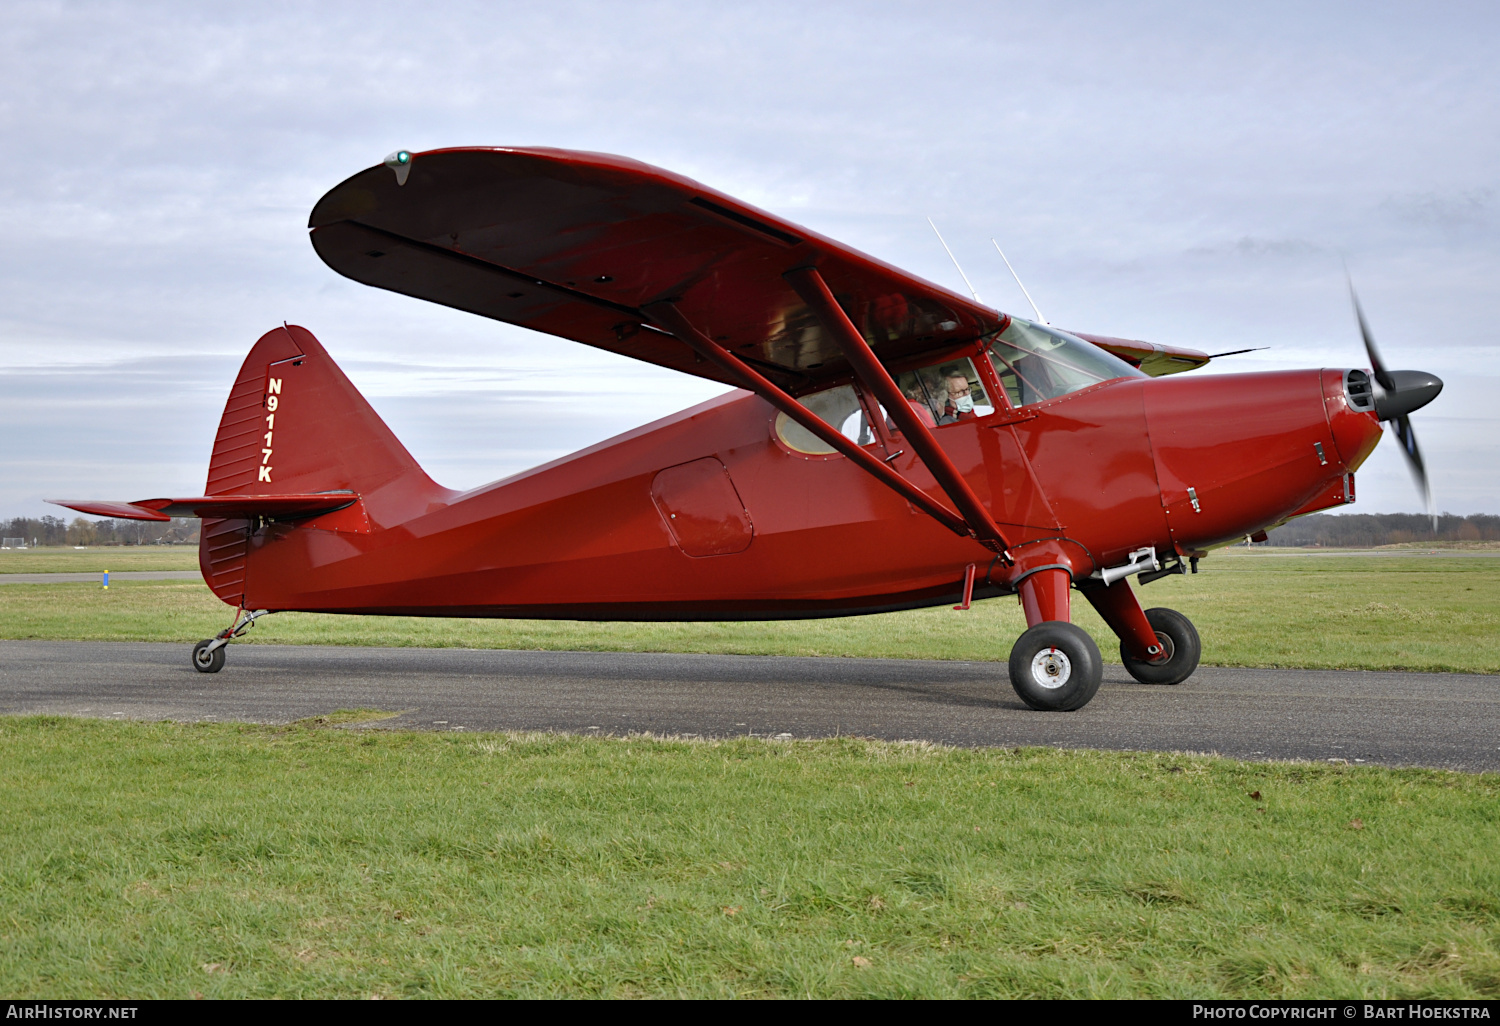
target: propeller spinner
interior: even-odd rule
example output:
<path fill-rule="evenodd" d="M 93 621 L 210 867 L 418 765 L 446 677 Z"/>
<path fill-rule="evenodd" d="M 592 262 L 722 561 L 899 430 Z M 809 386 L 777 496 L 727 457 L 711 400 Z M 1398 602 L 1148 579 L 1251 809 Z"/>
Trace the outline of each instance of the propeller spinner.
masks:
<path fill-rule="evenodd" d="M 1375 399 L 1375 412 L 1381 421 L 1389 422 L 1406 458 L 1414 479 L 1423 496 L 1435 533 L 1437 529 L 1437 520 L 1428 477 L 1409 414 L 1431 402 L 1442 391 L 1443 383 L 1436 375 L 1418 371 L 1390 371 L 1385 367 L 1368 326 L 1351 279 L 1349 285 L 1352 303 L 1374 378 L 1380 390 Z"/>

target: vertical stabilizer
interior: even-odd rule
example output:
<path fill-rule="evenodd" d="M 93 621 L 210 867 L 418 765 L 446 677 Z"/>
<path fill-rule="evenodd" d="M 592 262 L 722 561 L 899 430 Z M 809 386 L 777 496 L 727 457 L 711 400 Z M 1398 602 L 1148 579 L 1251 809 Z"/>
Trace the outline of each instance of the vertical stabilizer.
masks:
<path fill-rule="evenodd" d="M 264 495 L 350 491 L 361 497 L 356 517 L 365 530 L 392 525 L 425 511 L 448 494 L 426 474 L 308 330 L 287 325 L 262 335 L 245 360 L 230 393 L 213 447 L 204 495 Z M 200 545 L 200 566 L 210 587 L 223 601 L 238 605 L 243 600 L 250 522 L 243 520 L 204 519 Z"/>

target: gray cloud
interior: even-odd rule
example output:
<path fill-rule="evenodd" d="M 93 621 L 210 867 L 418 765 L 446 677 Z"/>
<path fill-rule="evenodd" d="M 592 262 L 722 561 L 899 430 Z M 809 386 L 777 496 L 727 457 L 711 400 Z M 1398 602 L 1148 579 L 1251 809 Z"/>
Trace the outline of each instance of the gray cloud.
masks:
<path fill-rule="evenodd" d="M 1224 362 L 1226 371 L 1360 361 L 1338 259 L 1346 254 L 1390 361 L 1444 374 L 1450 389 L 1418 419 L 1440 501 L 1456 511 L 1500 509 L 1491 421 L 1500 244 L 1491 210 L 1500 158 L 1500 75 L 1491 56 L 1500 15 L 1489 5 L 1265 5 L 1238 11 L 1188 4 L 655 3 L 515 4 L 11 5 L 0 47 L 0 116 L 8 151 L 0 186 L 0 432 L 0 513 L 35 513 L 47 491 L 130 498 L 201 486 L 205 455 L 233 369 L 255 338 L 284 319 L 313 329 L 440 481 L 472 486 L 707 397 L 718 387 L 342 281 L 320 264 L 304 238 L 307 211 L 328 187 L 400 146 L 543 144 L 623 153 L 684 172 L 937 281 L 958 284 L 922 218 L 935 218 L 986 299 L 1006 309 L 1024 304 L 987 242 L 995 234 L 1049 315 L 1073 327 L 1218 350 L 1273 343 L 1272 351 Z M 1360 509 L 1416 509 L 1415 495 L 1386 444 L 1362 476 Z"/>
<path fill-rule="evenodd" d="M 1400 220 L 1450 231 L 1486 228 L 1492 223 L 1495 191 L 1487 187 L 1447 193 L 1427 192 L 1408 194 L 1389 198 L 1381 204 L 1381 209 L 1390 213 Z"/>
<path fill-rule="evenodd" d="M 1304 239 L 1270 239 L 1245 236 L 1236 240 L 1210 246 L 1197 246 L 1188 250 L 1189 256 L 1202 257 L 1278 258 L 1299 257 L 1325 252 L 1322 248 Z"/>

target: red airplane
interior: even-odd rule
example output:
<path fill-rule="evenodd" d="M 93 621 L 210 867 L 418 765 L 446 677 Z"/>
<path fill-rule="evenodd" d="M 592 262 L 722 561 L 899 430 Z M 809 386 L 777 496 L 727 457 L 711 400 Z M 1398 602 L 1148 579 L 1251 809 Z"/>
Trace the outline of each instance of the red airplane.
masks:
<path fill-rule="evenodd" d="M 1353 476 L 1391 420 L 1421 485 L 1426 480 L 1408 416 L 1443 387 L 1432 374 L 1385 371 L 1360 316 L 1373 374 L 1354 368 L 1166 378 L 1210 361 L 1202 352 L 1057 329 L 999 312 L 690 180 L 622 157 L 549 149 L 461 148 L 396 154 L 327 192 L 309 218 L 313 248 L 334 271 L 363 282 L 735 386 L 725 395 L 537 468 L 464 493 L 440 487 L 421 469 L 311 334 L 298 326 L 275 328 L 253 346 L 232 389 L 214 445 L 204 497 L 118 502 L 53 501 L 89 514 L 137 519 L 203 518 L 199 563 L 209 588 L 237 611 L 233 626 L 193 647 L 193 666 L 218 672 L 228 643 L 267 611 L 655 621 L 834 617 L 1018 595 L 1029 627 L 1010 650 L 1009 677 L 1020 698 L 1036 710 L 1079 709 L 1101 683 L 1101 652 L 1069 616 L 1075 588 L 1118 635 L 1125 668 L 1143 683 L 1179 684 L 1196 670 L 1201 642 L 1189 619 L 1167 608 L 1143 610 L 1129 584 L 1183 572 L 1216 547 L 1355 499 Z"/>

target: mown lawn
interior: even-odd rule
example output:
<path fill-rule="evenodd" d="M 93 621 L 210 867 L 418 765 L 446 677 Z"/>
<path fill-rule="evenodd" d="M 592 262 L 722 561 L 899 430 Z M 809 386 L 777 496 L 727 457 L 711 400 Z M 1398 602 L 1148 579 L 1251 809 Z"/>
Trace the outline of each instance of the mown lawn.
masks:
<path fill-rule="evenodd" d="M 198 549 L 196 545 L 164 546 L 105 546 L 82 549 L 54 547 L 0 552 L 0 573 L 33 573 L 78 572 L 95 573 L 127 571 L 198 570 Z"/>
<path fill-rule="evenodd" d="M 1144 604 L 1176 607 L 1194 620 L 1203 639 L 1206 665 L 1392 669 L 1500 673 L 1500 558 L 1477 556 L 1284 556 L 1228 550 L 1203 561 L 1201 574 L 1166 578 L 1139 590 Z M 959 614 L 946 607 L 872 616 L 810 621 L 649 624 L 278 614 L 262 619 L 244 641 L 261 643 L 737 653 L 985 660 L 1004 660 L 1025 623 L 1015 599 L 995 599 Z M 107 592 L 95 584 L 0 585 L 0 639 L 192 641 L 211 636 L 229 622 L 232 612 L 196 581 L 145 582 L 116 580 Z M 1095 635 L 1108 661 L 1118 661 L 1118 644 L 1085 602 L 1075 601 L 1075 620 Z"/>
<path fill-rule="evenodd" d="M 279 727 L 1 718 L 0 736 L 0 991 L 12 997 L 926 996 L 1500 997 L 1500 777 L 1432 771 L 1247 763 L 1193 756 L 1046 750 L 971 751 L 846 739 L 809 742 L 445 734 L 335 728 L 325 721 Z"/>

